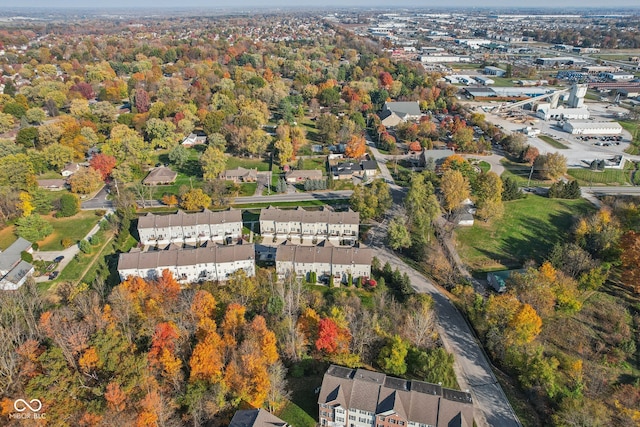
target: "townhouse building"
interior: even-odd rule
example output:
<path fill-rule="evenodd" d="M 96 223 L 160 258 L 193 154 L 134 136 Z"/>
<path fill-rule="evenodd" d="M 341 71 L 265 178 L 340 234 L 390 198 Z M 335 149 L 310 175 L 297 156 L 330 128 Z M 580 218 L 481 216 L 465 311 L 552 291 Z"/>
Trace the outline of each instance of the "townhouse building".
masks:
<path fill-rule="evenodd" d="M 324 376 L 318 399 L 320 425 L 330 427 L 467 427 L 473 426 L 473 403 L 470 393 L 443 388 L 439 385 L 413 380 L 407 380 L 391 377 L 384 374 L 360 369 L 354 369 L 331 365 Z"/>
<path fill-rule="evenodd" d="M 260 218 L 260 232 L 265 243 L 280 240 L 289 240 L 294 243 L 316 244 L 328 239 L 333 245 L 352 245 L 357 241 L 359 230 L 359 213 L 350 210 L 343 212 L 335 212 L 327 208 L 319 211 L 306 211 L 302 208 L 287 210 L 270 207 L 261 211 Z"/>
<path fill-rule="evenodd" d="M 148 279 L 155 279 L 161 276 L 162 271 L 168 269 L 179 282 L 188 283 L 203 281 L 226 281 L 230 275 L 240 270 L 244 271 L 249 276 L 255 276 L 255 249 L 253 244 L 229 245 L 219 245 L 210 243 L 204 246 L 191 249 L 171 248 L 166 250 L 136 251 L 120 254 L 117 269 L 122 281 L 131 276 L 138 276 Z"/>
<path fill-rule="evenodd" d="M 371 264 L 373 257 L 373 252 L 370 248 L 350 247 L 334 247 L 329 243 L 325 242 L 317 246 L 306 246 L 287 244 L 279 245 L 276 252 L 276 271 L 280 279 L 293 271 L 298 276 L 308 278 L 312 277 L 310 273 L 314 273 L 317 281 L 329 283 L 333 277 L 333 283 L 337 286 L 341 283 L 347 283 L 350 277 L 354 282 L 359 278 L 371 278 Z"/>
<path fill-rule="evenodd" d="M 240 210 L 231 210 L 216 212 L 205 209 L 204 211 L 195 213 L 186 213 L 182 211 L 169 215 L 157 215 L 150 212 L 139 218 L 137 227 L 141 244 L 146 245 L 160 245 L 172 243 L 178 244 L 204 242 L 208 241 L 229 243 L 242 236 L 242 215 Z"/>

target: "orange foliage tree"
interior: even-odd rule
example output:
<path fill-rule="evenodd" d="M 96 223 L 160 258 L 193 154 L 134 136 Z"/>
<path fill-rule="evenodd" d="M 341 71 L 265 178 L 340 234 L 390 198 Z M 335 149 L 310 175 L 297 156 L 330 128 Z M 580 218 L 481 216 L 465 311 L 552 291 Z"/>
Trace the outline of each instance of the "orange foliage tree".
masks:
<path fill-rule="evenodd" d="M 361 135 L 352 135 L 346 145 L 345 152 L 348 158 L 353 158 L 358 159 L 362 157 L 366 153 L 366 149 L 365 138 Z"/>

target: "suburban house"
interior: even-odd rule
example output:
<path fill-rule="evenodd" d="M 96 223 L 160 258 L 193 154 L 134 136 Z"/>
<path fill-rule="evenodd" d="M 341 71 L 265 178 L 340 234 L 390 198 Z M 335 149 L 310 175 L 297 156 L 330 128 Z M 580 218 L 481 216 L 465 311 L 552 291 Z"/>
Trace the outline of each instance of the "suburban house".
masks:
<path fill-rule="evenodd" d="M 241 410 L 236 412 L 229 425 L 229 427 L 288 427 L 289 425 L 279 418 L 267 411 L 260 408 L 261 409 Z"/>
<path fill-rule="evenodd" d="M 149 251 L 134 251 L 127 253 L 120 253 L 117 269 L 122 281 L 131 276 L 138 276 L 148 279 L 155 279 L 161 276 L 163 270 L 168 269 L 178 281 L 185 283 L 204 281 L 220 281 L 227 280 L 230 275 L 240 270 L 244 270 L 247 276 L 255 276 L 255 253 L 253 244 L 227 245 L 208 244 L 204 246 L 191 249 L 176 248 L 173 244 L 167 250 Z"/>
<path fill-rule="evenodd" d="M 330 169 L 334 179 L 343 180 L 350 179 L 354 177 L 373 177 L 378 174 L 377 163 L 372 160 L 363 160 L 358 163 L 351 161 L 343 162 L 332 165 Z"/>
<path fill-rule="evenodd" d="M 188 148 L 197 145 L 202 145 L 206 144 L 207 138 L 205 135 L 200 135 L 193 133 L 192 133 L 186 137 L 185 138 L 181 143 L 183 146 Z"/>
<path fill-rule="evenodd" d="M 77 163 L 68 163 L 62 170 L 61 172 L 62 176 L 66 178 L 72 175 L 78 171 L 80 170 L 81 166 Z"/>
<path fill-rule="evenodd" d="M 39 188 L 52 191 L 58 191 L 66 189 L 66 180 L 62 179 L 38 179 L 37 182 Z"/>
<path fill-rule="evenodd" d="M 141 244 L 148 245 L 176 243 L 182 244 L 186 243 L 210 241 L 227 243 L 242 236 L 242 215 L 240 210 L 232 210 L 213 212 L 205 208 L 204 212 L 186 213 L 182 211 L 168 215 L 157 215 L 150 212 L 139 218 L 137 227 Z"/>
<path fill-rule="evenodd" d="M 322 171 L 316 169 L 314 170 L 290 170 L 285 173 L 285 178 L 287 183 L 294 183 L 303 182 L 307 180 L 322 180 L 323 178 Z"/>
<path fill-rule="evenodd" d="M 257 169 L 246 169 L 242 167 L 237 167 L 239 168 L 229 170 L 225 170 L 220 176 L 221 179 L 227 180 L 236 183 L 251 182 L 255 182 L 257 179 Z"/>
<path fill-rule="evenodd" d="M 34 271 L 33 265 L 23 260 L 21 256 L 22 252 L 27 252 L 32 253 L 32 243 L 20 237 L 4 251 L 0 253 L 0 290 L 15 290 L 19 288 L 24 284 L 26 280 Z"/>
<path fill-rule="evenodd" d="M 420 110 L 418 101 L 411 102 L 385 102 L 382 112 L 379 115 L 382 124 L 386 127 L 394 127 L 401 123 L 409 121 L 417 121 L 422 117 L 422 113 Z"/>
<path fill-rule="evenodd" d="M 326 241 L 316 246 L 307 246 L 284 244 L 278 246 L 276 254 L 276 271 L 279 277 L 284 277 L 289 273 L 294 273 L 298 276 L 308 278 L 310 273 L 315 273 L 316 279 L 321 282 L 329 283 L 333 276 L 333 283 L 337 286 L 341 283 L 348 283 L 349 277 L 355 282 L 359 278 L 369 278 L 371 274 L 371 264 L 373 257 L 373 251 L 367 248 L 353 247 L 335 247 Z"/>
<path fill-rule="evenodd" d="M 262 210 L 260 216 L 260 233 L 265 243 L 272 239 L 290 240 L 294 243 L 300 243 L 315 244 L 327 239 L 337 245 L 344 244 L 349 245 L 355 243 L 358 237 L 359 229 L 359 213 L 351 210 L 340 212 L 336 212 L 325 207 L 318 211 L 307 211 L 300 207 L 293 209 L 286 210 L 270 207 Z"/>
<path fill-rule="evenodd" d="M 474 425 L 472 397 L 470 393 L 447 389 L 439 385 L 413 380 L 407 380 L 391 377 L 384 374 L 361 369 L 353 369 L 331 365 L 324 376 L 318 399 L 320 425 L 335 427 L 394 427 L 398 426 L 419 427 L 470 427 Z"/>
<path fill-rule="evenodd" d="M 153 168 L 143 180 L 143 184 L 148 185 L 165 185 L 174 183 L 177 177 L 177 173 L 169 168 L 164 166 L 158 166 L 160 167 Z"/>

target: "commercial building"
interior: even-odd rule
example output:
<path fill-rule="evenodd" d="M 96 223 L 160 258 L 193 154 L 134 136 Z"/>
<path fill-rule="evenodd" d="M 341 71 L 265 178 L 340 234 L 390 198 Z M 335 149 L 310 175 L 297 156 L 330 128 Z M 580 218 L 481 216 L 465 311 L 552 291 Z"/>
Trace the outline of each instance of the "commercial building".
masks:
<path fill-rule="evenodd" d="M 300 207 L 286 210 L 270 207 L 261 211 L 260 218 L 260 232 L 265 244 L 275 240 L 288 240 L 294 243 L 302 243 L 313 244 L 328 240 L 337 245 L 344 244 L 349 245 L 355 243 L 358 237 L 359 229 L 359 213 L 350 210 L 342 212 L 335 212 L 326 207 L 318 211 L 307 211 Z"/>
<path fill-rule="evenodd" d="M 574 135 L 618 135 L 622 133 L 622 126 L 616 122 L 581 122 L 569 121 L 563 124 L 563 130 Z"/>
<path fill-rule="evenodd" d="M 535 61 L 536 64 L 544 66 L 560 66 L 574 64 L 576 65 L 585 63 L 585 61 L 581 59 L 572 57 L 547 57 L 543 58 L 537 58 Z"/>
<path fill-rule="evenodd" d="M 230 275 L 240 270 L 244 271 L 248 276 L 255 276 L 255 249 L 253 244 L 227 245 L 208 244 L 194 249 L 170 248 L 166 250 L 136 251 L 120 254 L 117 269 L 122 281 L 131 276 L 138 276 L 147 279 L 155 279 L 161 276 L 163 270 L 169 270 L 178 281 L 188 283 L 203 281 L 226 281 Z"/>
<path fill-rule="evenodd" d="M 171 243 L 183 244 L 210 241 L 227 243 L 242 236 L 242 215 L 240 210 L 231 210 L 215 212 L 206 209 L 201 212 L 188 214 L 182 211 L 168 215 L 158 215 L 149 213 L 139 218 L 137 227 L 141 244 L 146 245 L 163 245 Z"/>
<path fill-rule="evenodd" d="M 34 270 L 33 265 L 26 261 L 22 260 L 22 252 L 32 253 L 32 243 L 20 237 L 4 251 L 0 253 L 0 290 L 15 290 L 21 287 L 25 282 L 29 276 L 33 274 Z"/>
<path fill-rule="evenodd" d="M 470 427 L 474 425 L 472 396 L 468 393 L 444 388 L 439 385 L 413 380 L 407 380 L 391 377 L 384 374 L 361 369 L 353 369 L 331 365 L 324 376 L 318 399 L 320 425 L 336 427 L 394 427 L 398 426 L 421 427 Z"/>
<path fill-rule="evenodd" d="M 371 278 L 371 264 L 373 257 L 373 251 L 367 248 L 355 247 L 336 247 L 327 242 L 317 246 L 307 246 L 284 244 L 278 246 L 276 254 L 276 271 L 279 277 L 283 277 L 292 272 L 299 276 L 309 279 L 310 273 L 314 272 L 317 281 L 328 283 L 333 277 L 333 284 L 337 286 L 341 283 L 347 283 L 350 277 L 354 282 L 359 278 Z"/>
<path fill-rule="evenodd" d="M 491 75 L 495 76 L 500 77 L 504 76 L 506 73 L 506 71 L 500 68 L 492 66 L 485 66 L 484 69 L 484 73 L 487 75 Z"/>
<path fill-rule="evenodd" d="M 551 108 L 551 103 L 542 103 L 537 105 L 536 116 L 544 120 L 587 120 L 590 116 L 590 111 L 586 108 Z"/>

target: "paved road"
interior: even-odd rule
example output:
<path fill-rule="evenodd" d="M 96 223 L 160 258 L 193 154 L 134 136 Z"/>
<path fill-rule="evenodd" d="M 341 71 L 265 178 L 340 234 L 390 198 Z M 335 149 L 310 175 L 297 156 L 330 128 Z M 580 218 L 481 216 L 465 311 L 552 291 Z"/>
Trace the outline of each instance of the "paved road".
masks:
<path fill-rule="evenodd" d="M 92 199 L 86 201 L 81 204 L 81 209 L 86 210 L 109 209 L 113 208 L 113 203 L 111 200 L 107 200 L 108 193 L 106 184 Z"/>

